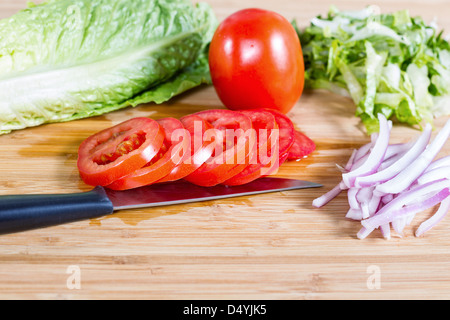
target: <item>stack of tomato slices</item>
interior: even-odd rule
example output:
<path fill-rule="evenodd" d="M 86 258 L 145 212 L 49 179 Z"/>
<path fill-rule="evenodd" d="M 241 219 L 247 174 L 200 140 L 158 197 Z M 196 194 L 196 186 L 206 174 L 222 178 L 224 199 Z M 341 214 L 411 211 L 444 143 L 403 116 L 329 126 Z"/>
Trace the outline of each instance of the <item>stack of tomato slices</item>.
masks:
<path fill-rule="evenodd" d="M 236 111 L 218 109 L 203 111 L 185 116 L 180 119 L 166 118 L 158 120 L 142 117 L 134 118 L 95 134 L 85 140 L 79 147 L 78 167 L 81 177 L 85 183 L 95 186 L 102 186 L 115 190 L 126 190 L 159 183 L 163 183 L 183 179 L 197 185 L 207 187 L 221 184 L 231 186 L 242 185 L 262 177 L 275 174 L 283 163 L 289 160 L 296 160 L 304 158 L 314 151 L 316 147 L 313 141 L 295 128 L 291 120 L 285 115 L 270 109 Z"/>

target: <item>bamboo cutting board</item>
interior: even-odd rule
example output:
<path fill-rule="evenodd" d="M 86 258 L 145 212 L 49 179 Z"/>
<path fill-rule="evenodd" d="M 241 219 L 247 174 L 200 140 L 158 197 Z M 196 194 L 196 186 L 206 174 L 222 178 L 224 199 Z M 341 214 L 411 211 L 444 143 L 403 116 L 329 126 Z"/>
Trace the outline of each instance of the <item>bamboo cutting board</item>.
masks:
<path fill-rule="evenodd" d="M 297 126 L 317 142 L 317 151 L 305 160 L 284 164 L 277 176 L 310 180 L 323 184 L 324 188 L 293 191 L 193 204 L 119 212 L 107 218 L 86 221 L 0 237 L 0 299 L 380 299 L 450 299 L 450 218 L 447 218 L 423 237 L 417 239 L 413 234 L 418 225 L 430 215 L 431 211 L 416 216 L 411 226 L 406 228 L 403 238 L 395 235 L 388 242 L 376 231 L 366 240 L 357 240 L 356 234 L 360 227 L 359 223 L 345 219 L 348 206 L 344 193 L 323 209 L 312 209 L 311 201 L 341 181 L 335 164 L 345 164 L 353 149 L 368 143 L 368 138 L 361 130 L 358 119 L 354 117 L 355 107 L 349 99 L 323 91 L 306 92 L 289 115 Z M 77 148 L 86 137 L 102 129 L 136 116 L 148 116 L 157 119 L 169 116 L 176 117 L 210 108 L 223 108 L 212 87 L 201 87 L 159 106 L 150 104 L 115 112 L 99 117 L 61 124 L 52 124 L 0 136 L 0 194 L 51 193 L 77 192 L 91 190 L 79 178 L 76 166 Z M 326 13 L 331 2 L 320 0 L 309 2 L 289 0 L 240 1 L 208 0 L 220 20 L 240 8 L 260 7 L 277 11 L 289 19 L 296 18 L 302 26 L 316 15 Z M 343 9 L 357 9 L 369 4 L 378 4 L 383 12 L 408 8 L 412 15 L 420 15 L 428 22 L 435 18 L 443 28 L 450 31 L 450 21 L 444 13 L 450 12 L 450 1 L 382 1 L 364 2 L 347 0 L 332 3 Z M 26 0 L 0 0 L 0 17 L 6 17 L 25 7 Z M 393 130 L 391 143 L 407 142 L 419 132 L 397 125 Z M 448 142 L 439 156 L 450 155 Z M 436 123 L 439 129 L 448 118 L 441 118 Z"/>

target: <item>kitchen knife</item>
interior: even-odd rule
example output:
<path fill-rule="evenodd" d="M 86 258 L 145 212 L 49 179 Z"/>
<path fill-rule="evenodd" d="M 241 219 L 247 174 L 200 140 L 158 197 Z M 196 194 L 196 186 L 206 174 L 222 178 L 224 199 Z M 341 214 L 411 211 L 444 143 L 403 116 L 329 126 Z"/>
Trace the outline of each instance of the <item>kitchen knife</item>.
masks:
<path fill-rule="evenodd" d="M 321 187 L 319 184 L 298 180 L 278 178 L 262 178 L 241 186 L 226 186 L 220 185 L 212 187 L 201 187 L 182 181 L 163 184 L 159 184 L 123 191 L 116 191 L 101 187 L 97 187 L 88 192 L 68 194 L 14 195 L 0 196 L 0 234 L 11 233 L 46 227 L 88 219 L 97 218 L 111 214 L 116 211 L 122 210 L 172 205 L 235 197 L 298 189 Z"/>

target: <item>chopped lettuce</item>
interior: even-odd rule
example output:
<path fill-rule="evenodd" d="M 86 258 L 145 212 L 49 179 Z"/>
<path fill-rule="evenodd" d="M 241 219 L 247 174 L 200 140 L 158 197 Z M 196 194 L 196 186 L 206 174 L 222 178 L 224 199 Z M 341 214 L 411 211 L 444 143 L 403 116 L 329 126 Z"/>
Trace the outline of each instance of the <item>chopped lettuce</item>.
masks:
<path fill-rule="evenodd" d="M 409 125 L 423 127 L 423 123 L 431 123 L 435 117 L 450 114 L 449 100 L 450 94 L 450 45 L 434 25 L 426 25 L 420 17 L 411 17 L 407 10 L 386 14 L 380 14 L 375 6 L 370 6 L 360 11 L 344 12 L 332 7 L 326 17 L 319 16 L 311 20 L 311 24 L 302 30 L 294 23 L 301 41 L 305 60 L 305 76 L 306 86 L 310 88 L 320 88 L 348 94 L 356 104 L 356 115 L 360 117 L 369 134 L 379 130 L 377 113 L 382 113 L 388 118 L 394 118 L 398 121 Z"/>
<path fill-rule="evenodd" d="M 0 20 L 0 133 L 7 133 L 11 131 L 53 122 L 62 122 L 94 116 L 126 107 L 150 102 L 161 103 L 189 89 L 204 83 L 210 83 L 207 55 L 208 46 L 217 25 L 217 21 L 210 7 L 203 3 L 194 5 L 188 0 L 49 0 L 40 5 L 29 4 L 28 8 L 7 19 Z"/>

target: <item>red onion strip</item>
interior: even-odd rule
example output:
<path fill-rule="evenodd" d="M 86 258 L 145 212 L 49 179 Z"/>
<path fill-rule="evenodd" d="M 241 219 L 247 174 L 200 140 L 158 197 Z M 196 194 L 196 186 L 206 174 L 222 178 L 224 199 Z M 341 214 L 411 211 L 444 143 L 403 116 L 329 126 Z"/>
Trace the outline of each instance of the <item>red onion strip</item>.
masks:
<path fill-rule="evenodd" d="M 379 114 L 380 132 L 378 138 L 375 143 L 373 148 L 364 164 L 358 168 L 347 173 L 343 174 L 343 180 L 346 186 L 350 188 L 354 186 L 354 182 L 356 177 L 370 174 L 376 171 L 381 164 L 385 156 L 389 141 L 389 137 L 390 131 L 389 127 L 390 125 L 386 118 L 381 114 Z"/>
<path fill-rule="evenodd" d="M 361 222 L 364 227 L 369 230 L 372 230 L 381 226 L 392 222 L 398 219 L 405 218 L 413 214 L 416 214 L 423 211 L 433 207 L 440 203 L 444 200 L 450 196 L 450 191 L 447 187 L 433 196 L 429 198 L 425 201 L 406 206 L 392 210 L 388 210 L 383 214 L 376 215 L 369 219 L 364 220 Z"/>
<path fill-rule="evenodd" d="M 346 218 L 354 220 L 361 221 L 363 219 L 363 215 L 361 210 L 359 209 L 354 209 L 350 208 L 346 215 Z"/>
<path fill-rule="evenodd" d="M 347 188 L 341 179 L 341 182 L 337 185 L 331 190 L 322 196 L 318 198 L 313 201 L 313 206 L 319 208 L 325 205 L 339 195 L 342 191 L 347 189 Z M 358 151 L 354 150 L 349 160 L 344 168 L 347 172 L 352 169 L 357 152 Z"/>
<path fill-rule="evenodd" d="M 407 217 L 401 217 L 391 222 L 393 228 L 396 232 L 398 234 L 401 236 L 406 225 L 408 220 L 409 216 Z M 416 214 L 413 214 L 410 216 L 414 216 Z"/>
<path fill-rule="evenodd" d="M 355 186 L 360 187 L 366 187 L 375 185 L 381 182 L 387 181 L 397 175 L 409 165 L 424 151 L 428 144 L 431 136 L 432 128 L 429 124 L 425 128 L 423 134 L 419 136 L 416 142 L 408 152 L 407 152 L 399 159 L 390 166 L 369 176 L 357 177 L 355 180 Z"/>
<path fill-rule="evenodd" d="M 428 167 L 425 172 L 427 172 L 434 169 L 445 166 L 450 166 L 450 156 L 446 156 L 432 162 Z"/>
<path fill-rule="evenodd" d="M 374 144 L 375 143 L 371 142 L 363 146 L 355 152 L 354 157 L 352 164 L 355 162 L 356 162 L 362 158 L 363 157 L 367 155 L 368 155 Z"/>
<path fill-rule="evenodd" d="M 422 235 L 431 229 L 443 219 L 446 215 L 449 210 L 450 212 L 450 197 L 449 197 L 442 201 L 442 202 L 437 212 L 430 218 L 421 224 L 417 230 L 416 231 L 415 235 L 418 237 Z"/>
<path fill-rule="evenodd" d="M 382 225 L 392 222 L 389 218 L 391 216 L 392 212 L 400 209 L 404 206 L 408 205 L 417 201 L 417 198 L 434 192 L 438 192 L 441 190 L 450 188 L 450 180 L 442 179 L 443 180 L 436 181 L 420 186 L 403 193 L 394 199 L 383 207 L 373 216 L 365 220 L 361 221 L 361 223 L 365 229 L 365 233 L 370 232 Z M 419 206 L 422 202 L 419 202 Z"/>
<path fill-rule="evenodd" d="M 405 190 L 413 184 L 422 174 L 441 150 L 450 135 L 450 122 L 449 120 L 442 130 L 438 134 L 434 140 L 422 154 L 401 172 L 393 178 L 377 186 L 375 192 L 383 194 L 392 193 L 396 194 Z"/>
<path fill-rule="evenodd" d="M 313 206 L 317 208 L 319 208 L 325 205 L 341 193 L 342 190 L 340 184 L 339 184 L 332 189 L 325 194 L 318 198 L 313 201 Z"/>
<path fill-rule="evenodd" d="M 389 145 L 390 129 L 392 125 L 383 115 L 379 115 L 380 125 L 380 132 L 371 136 L 371 142 L 354 151 L 347 164 L 342 170 L 342 180 L 337 186 L 312 202 L 315 207 L 321 207 L 330 201 L 342 191 L 347 189 L 347 196 L 350 207 L 345 218 L 361 221 L 362 227 L 356 236 L 361 239 L 366 238 L 374 229 L 380 229 L 384 238 L 390 239 L 390 225 L 401 236 L 405 226 L 410 225 L 416 214 L 440 203 L 440 207 L 434 215 L 420 225 L 415 235 L 420 236 L 440 222 L 450 209 L 450 155 L 433 161 L 449 138 L 450 134 L 450 119 L 429 145 L 432 131 L 431 125 L 426 125 L 422 134 L 413 141 L 403 144 Z"/>
<path fill-rule="evenodd" d="M 442 167 L 438 167 L 426 172 L 420 177 L 418 178 L 417 183 L 421 185 L 425 184 L 429 182 L 438 180 L 443 178 L 450 179 L 450 166 L 444 166 Z"/>
<path fill-rule="evenodd" d="M 348 200 L 350 208 L 355 209 L 360 209 L 360 204 L 357 199 L 358 192 L 361 190 L 358 188 L 349 188 L 347 192 L 348 196 Z"/>

